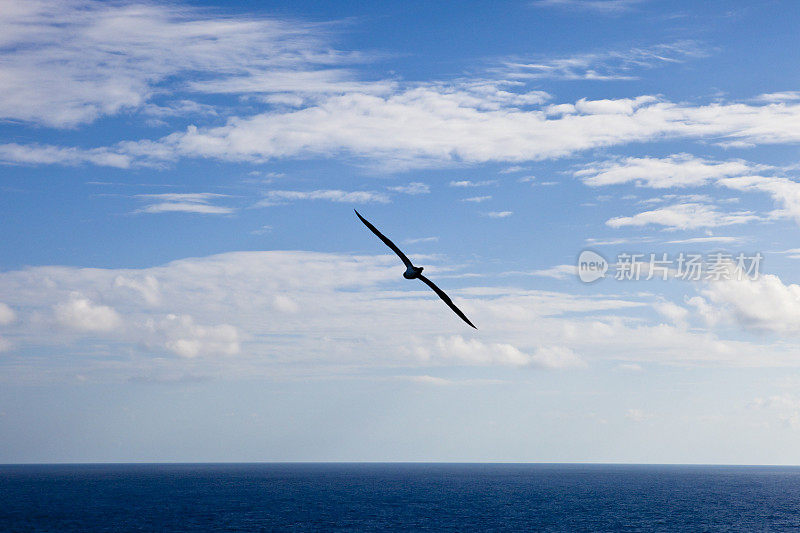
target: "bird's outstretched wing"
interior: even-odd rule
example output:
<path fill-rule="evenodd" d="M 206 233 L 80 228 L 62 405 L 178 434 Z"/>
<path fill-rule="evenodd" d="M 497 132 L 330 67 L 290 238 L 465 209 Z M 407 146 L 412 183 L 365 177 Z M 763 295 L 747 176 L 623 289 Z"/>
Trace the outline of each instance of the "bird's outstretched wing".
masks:
<path fill-rule="evenodd" d="M 407 267 L 411 267 L 413 266 L 411 262 L 403 252 L 390 240 L 386 237 L 379 231 L 368 221 L 361 216 L 356 210 L 354 210 L 359 219 L 377 236 L 391 249 L 396 253 Z"/>
<path fill-rule="evenodd" d="M 476 327 L 452 301 L 446 293 L 439 288 L 431 281 L 423 275 L 419 274 L 419 279 L 429 286 L 458 316 L 464 320 L 467 324 L 476 329 Z"/>

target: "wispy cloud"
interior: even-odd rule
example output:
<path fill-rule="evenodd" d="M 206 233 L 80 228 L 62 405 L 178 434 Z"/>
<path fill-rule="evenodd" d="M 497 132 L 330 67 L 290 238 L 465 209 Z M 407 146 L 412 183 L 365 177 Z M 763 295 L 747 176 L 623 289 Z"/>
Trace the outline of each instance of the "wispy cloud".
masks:
<path fill-rule="evenodd" d="M 406 239 L 402 242 L 405 244 L 412 244 L 423 243 L 438 242 L 439 237 L 433 236 L 431 237 L 414 238 Z"/>
<path fill-rule="evenodd" d="M 138 198 L 157 201 L 135 211 L 138 213 L 148 213 L 152 214 L 174 212 L 202 214 L 230 214 L 236 211 L 236 208 L 214 205 L 210 204 L 213 200 L 228 197 L 227 195 L 212 193 L 166 193 L 162 194 L 143 194 L 135 196 Z"/>
<path fill-rule="evenodd" d="M 426 194 L 430 193 L 430 188 L 427 184 L 419 182 L 412 182 L 408 184 L 400 186 L 394 186 L 388 187 L 388 189 L 397 192 L 411 195 Z"/>
<path fill-rule="evenodd" d="M 559 8 L 580 11 L 586 11 L 595 13 L 615 14 L 628 11 L 647 0 L 536 0 L 530 5 L 543 8 Z"/>
<path fill-rule="evenodd" d="M 468 188 L 469 187 L 477 187 L 493 185 L 497 183 L 497 180 L 485 180 L 481 181 L 463 180 L 459 180 L 457 181 L 450 181 L 449 186 L 454 187 Z"/>
<path fill-rule="evenodd" d="M 474 197 L 464 198 L 460 201 L 466 202 L 479 203 L 493 199 L 492 198 L 492 196 L 488 195 L 490 196 L 478 196 Z"/>
<path fill-rule="evenodd" d="M 308 200 L 320 200 L 344 203 L 387 203 L 390 201 L 388 196 L 384 193 L 372 191 L 346 191 L 333 189 L 331 190 L 297 191 L 287 190 L 273 190 L 265 193 L 266 198 L 255 205 L 260 206 L 270 206 L 289 201 Z"/>
<path fill-rule="evenodd" d="M 528 60 L 521 58 L 507 61 L 502 69 L 496 69 L 512 79 L 546 79 L 606 81 L 635 79 L 635 71 L 668 64 L 682 63 L 690 59 L 702 58 L 708 55 L 707 49 L 694 41 L 680 41 L 672 43 L 656 45 L 648 47 L 579 54 L 563 57 Z"/>
<path fill-rule="evenodd" d="M 70 127 L 125 110 L 142 108 L 160 91 L 180 75 L 199 73 L 204 75 L 181 88 L 198 92 L 310 93 L 341 90 L 351 76 L 341 65 L 364 57 L 333 50 L 325 43 L 325 26 L 256 17 L 213 17 L 207 12 L 187 6 L 156 3 L 38 0 L 0 10 L 0 27 L 4 28 L 0 42 L 4 60 L 0 68 L 0 117 L 60 127 Z"/>
<path fill-rule="evenodd" d="M 627 217 L 616 217 L 608 220 L 606 224 L 611 227 L 618 228 L 628 226 L 637 227 L 651 225 L 659 225 L 671 230 L 683 230 L 741 224 L 760 219 L 757 215 L 749 211 L 743 211 L 731 213 L 724 213 L 719 211 L 711 205 L 692 203 L 679 204 L 643 212 Z"/>
<path fill-rule="evenodd" d="M 512 211 L 495 211 L 491 212 L 487 212 L 486 215 L 487 216 L 491 218 L 505 218 L 509 217 L 514 214 L 513 213 Z"/>

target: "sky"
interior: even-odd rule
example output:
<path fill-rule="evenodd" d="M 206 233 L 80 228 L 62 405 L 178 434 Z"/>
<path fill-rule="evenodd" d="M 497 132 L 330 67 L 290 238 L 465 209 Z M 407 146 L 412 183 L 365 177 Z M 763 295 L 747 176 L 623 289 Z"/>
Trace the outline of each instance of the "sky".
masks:
<path fill-rule="evenodd" d="M 466 461 L 800 464 L 800 239 L 800 67 L 796 59 L 800 13 L 791 1 L 541 0 L 482 2 L 340 2 L 0 0 L 0 225 L 5 240 L 0 260 L 0 463 L 144 461 Z M 420 282 L 402 279 L 403 264 L 356 219 L 354 208 L 397 243 L 479 328 L 469 328 Z M 594 259 L 605 271 L 579 265 L 579 257 Z"/>

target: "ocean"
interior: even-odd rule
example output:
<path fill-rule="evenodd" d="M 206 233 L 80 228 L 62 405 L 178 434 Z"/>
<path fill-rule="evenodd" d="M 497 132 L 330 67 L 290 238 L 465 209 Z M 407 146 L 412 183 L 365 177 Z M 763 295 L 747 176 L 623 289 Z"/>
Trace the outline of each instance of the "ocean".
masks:
<path fill-rule="evenodd" d="M 797 530 L 800 526 L 800 467 L 683 466 L 546 464 L 259 463 L 255 464 L 102 464 L 80 465 L 0 465 L 0 531 L 96 532 L 107 531 L 622 531 L 770 531 Z"/>

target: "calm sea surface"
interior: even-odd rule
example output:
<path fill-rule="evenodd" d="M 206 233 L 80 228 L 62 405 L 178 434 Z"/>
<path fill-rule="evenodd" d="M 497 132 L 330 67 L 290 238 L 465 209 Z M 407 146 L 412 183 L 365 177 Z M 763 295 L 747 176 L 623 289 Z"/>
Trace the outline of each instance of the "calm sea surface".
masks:
<path fill-rule="evenodd" d="M 800 467 L 654 466 L 506 464 L 115 464 L 111 465 L 0 465 L 0 531 L 342 531 L 376 531 L 380 530 L 433 531 L 497 530 L 502 531 L 775 531 L 800 529 Z"/>

